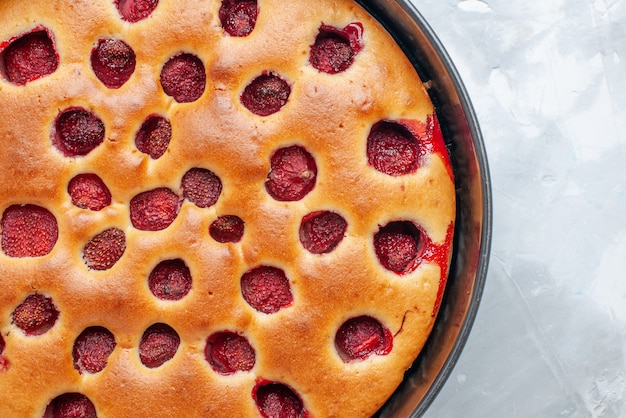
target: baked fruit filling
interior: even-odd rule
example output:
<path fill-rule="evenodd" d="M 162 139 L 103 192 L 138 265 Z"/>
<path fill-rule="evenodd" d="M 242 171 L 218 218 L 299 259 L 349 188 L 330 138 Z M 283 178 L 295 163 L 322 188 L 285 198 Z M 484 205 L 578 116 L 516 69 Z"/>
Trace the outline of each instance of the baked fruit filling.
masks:
<path fill-rule="evenodd" d="M 253 394 L 259 411 L 262 417 L 267 418 L 277 417 L 284 418 L 308 418 L 309 416 L 303 405 L 302 401 L 297 394 L 291 388 L 284 384 L 276 382 L 259 382 L 255 388 Z"/>
<path fill-rule="evenodd" d="M 149 288 L 153 295 L 162 300 L 180 300 L 189 293 L 192 283 L 192 277 L 189 269 L 182 259 L 174 259 L 160 262 L 150 273 L 148 281 Z"/>
<path fill-rule="evenodd" d="M 269 266 L 259 266 L 245 273 L 241 279 L 241 289 L 244 300 L 253 308 L 258 311 L 267 314 L 277 313 L 279 310 L 292 304 L 293 298 L 289 280 L 281 269 Z"/>
<path fill-rule="evenodd" d="M 211 223 L 209 230 L 210 235 L 216 242 L 225 243 L 229 242 L 234 243 L 241 241 L 244 233 L 245 226 L 243 220 L 237 216 L 233 215 L 225 215 L 219 217 Z"/>
<path fill-rule="evenodd" d="M 386 328 L 376 319 L 368 316 L 359 316 L 361 317 L 352 318 L 340 326 L 335 338 L 335 342 L 337 350 L 344 361 L 349 362 L 355 360 L 363 360 L 373 354 L 382 355 L 388 354 L 391 351 L 393 338 L 390 331 Z"/>
<path fill-rule="evenodd" d="M 253 113 L 260 116 L 267 116 L 278 112 L 288 101 L 291 91 L 291 87 L 280 75 L 270 72 L 260 75 L 251 81 L 245 88 L 241 96 L 241 103 L 249 110 Z"/>
<path fill-rule="evenodd" d="M 177 102 L 182 103 L 192 102 L 198 100 L 205 90 L 206 84 L 206 75 L 204 66 L 201 60 L 195 55 L 188 53 L 182 53 L 173 57 L 165 63 L 161 71 L 160 80 L 164 93 L 174 98 Z"/>
<path fill-rule="evenodd" d="M 74 343 L 72 354 L 75 369 L 80 373 L 97 373 L 103 370 L 107 364 L 108 359 L 115 348 L 116 344 L 113 334 L 105 328 L 101 327 L 89 327 L 82 332 L 77 338 Z"/>
<path fill-rule="evenodd" d="M 142 124 L 135 137 L 135 145 L 138 150 L 148 155 L 155 160 L 163 156 L 167 149 L 172 137 L 172 129 L 171 122 L 167 119 L 158 115 L 150 115 Z"/>
<path fill-rule="evenodd" d="M 132 75 L 135 69 L 136 63 L 136 55 L 132 48 L 123 40 L 111 38 L 103 38 L 98 40 L 97 44 L 92 51 L 91 56 L 91 65 L 94 72 L 100 81 L 107 87 L 113 89 L 120 88 Z"/>
<path fill-rule="evenodd" d="M 47 407 L 43 416 L 43 418 L 72 418 L 76 417 L 85 418 L 96 418 L 97 416 L 96 409 L 93 403 L 85 396 L 79 393 L 67 393 L 54 398 Z"/>
<path fill-rule="evenodd" d="M 442 300 L 452 248 L 456 208 L 453 171 L 435 110 L 414 68 L 387 32 L 352 0 L 189 0 L 183 7 L 173 0 L 16 1 L 0 1 L 0 142 L 0 165 L 6 170 L 0 181 L 0 384 L 0 416 L 63 418 L 141 416 L 190 416 L 292 418 L 372 416 L 392 394 L 426 342 Z"/>
<path fill-rule="evenodd" d="M 130 219 L 134 227 L 140 230 L 147 231 L 154 231 L 163 230 L 173 223 L 178 215 L 181 205 L 181 199 L 175 192 L 168 188 L 161 187 L 140 193 L 132 198 L 130 202 Z"/>
<path fill-rule="evenodd" d="M 68 157 L 83 156 L 91 152 L 103 142 L 105 137 L 105 127 L 101 119 L 92 112 L 79 107 L 71 107 L 62 111 L 58 116 L 55 122 L 55 128 L 52 134 L 52 142 L 61 153 Z"/>
<path fill-rule="evenodd" d="M 157 368 L 173 358 L 177 351 L 180 344 L 180 338 L 177 332 L 169 325 L 161 323 L 157 323 L 149 327 L 142 336 L 139 346 L 139 356 L 142 363 L 149 368 Z"/>
<path fill-rule="evenodd" d="M 49 33 L 45 28 L 34 28 L 31 32 L 23 34 L 8 41 L 8 45 L 2 53 L 3 74 L 9 82 L 19 85 L 24 85 L 29 82 L 53 73 L 57 68 L 59 64 L 59 58 L 55 50 L 54 42 Z"/>
<path fill-rule="evenodd" d="M 403 274 L 415 268 L 418 257 L 423 249 L 423 246 L 420 232 L 412 223 L 408 222 L 396 221 L 382 227 L 374 237 L 374 245 L 377 256 L 382 266 L 389 270 L 399 274 Z"/>
<path fill-rule="evenodd" d="M 352 22 L 342 29 L 327 25 L 322 25 L 311 49 L 309 60 L 312 66 L 320 71 L 331 74 L 335 74 L 347 70 L 353 62 L 356 54 L 362 49 L 362 36 L 363 28 L 361 24 L 357 22 Z"/>
<path fill-rule="evenodd" d="M 80 174 L 72 178 L 68 185 L 68 192 L 74 205 L 80 208 L 95 211 L 101 210 L 111 204 L 111 193 L 100 177 L 92 173 Z"/>
<path fill-rule="evenodd" d="M 182 177 L 181 186 L 184 198 L 201 208 L 206 208 L 216 204 L 220 196 L 222 189 L 222 184 L 220 178 L 208 169 L 194 167 L 186 172 Z"/>
<path fill-rule="evenodd" d="M 108 270 L 122 257 L 126 249 L 126 237 L 124 231 L 117 228 L 109 228 L 93 236 L 85 245 L 83 249 L 83 261 L 88 268 L 94 270 Z"/>
<path fill-rule="evenodd" d="M 238 37 L 244 37 L 249 35 L 255 27 L 258 13 L 258 6 L 256 0 L 222 0 L 219 12 L 219 17 L 223 30 L 231 36 Z"/>
<path fill-rule="evenodd" d="M 215 371 L 223 375 L 229 375 L 241 371 L 246 372 L 251 370 L 254 366 L 256 358 L 254 349 L 245 337 L 229 331 L 222 331 L 214 334 L 208 337 L 206 345 L 205 354 L 207 360 Z"/>
<path fill-rule="evenodd" d="M 35 205 L 27 204 L 9 206 L 4 212 L 0 222 L 2 251 L 9 257 L 38 257 L 43 256 L 51 252 L 55 245 L 58 238 L 58 225 L 55 217 L 48 209 Z"/>
<path fill-rule="evenodd" d="M 160 0 L 114 0 L 117 8 L 123 20 L 134 23 L 147 18 L 154 11 Z"/>
<path fill-rule="evenodd" d="M 270 162 L 270 168 L 265 185 L 267 192 L 275 199 L 281 201 L 295 201 L 300 200 L 314 188 L 317 174 L 317 167 L 314 159 L 311 154 L 301 147 L 296 145 L 285 148 L 281 148 L 272 155 Z"/>
<path fill-rule="evenodd" d="M 310 253 L 317 254 L 327 253 L 333 250 L 341 241 L 344 237 L 347 229 L 347 221 L 339 214 L 329 211 L 318 211 L 307 214 L 303 218 L 300 227 L 300 242 Z"/>
<path fill-rule="evenodd" d="M 15 309 L 12 314 L 12 323 L 27 335 L 32 336 L 37 336 L 46 333 L 56 323 L 59 313 L 51 298 L 36 293 L 30 295 L 19 305 Z"/>

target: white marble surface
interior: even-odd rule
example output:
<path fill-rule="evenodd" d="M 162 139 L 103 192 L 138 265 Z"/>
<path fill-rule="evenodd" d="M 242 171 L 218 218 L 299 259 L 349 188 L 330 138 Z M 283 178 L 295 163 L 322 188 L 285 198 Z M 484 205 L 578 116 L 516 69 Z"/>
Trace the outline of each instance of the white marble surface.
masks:
<path fill-rule="evenodd" d="M 458 69 L 474 105 L 484 137 L 492 177 L 494 212 L 492 255 L 482 303 L 464 352 L 439 396 L 426 414 L 427 418 L 455 417 L 626 417 L 626 0 L 411 0 L 437 34 Z"/>

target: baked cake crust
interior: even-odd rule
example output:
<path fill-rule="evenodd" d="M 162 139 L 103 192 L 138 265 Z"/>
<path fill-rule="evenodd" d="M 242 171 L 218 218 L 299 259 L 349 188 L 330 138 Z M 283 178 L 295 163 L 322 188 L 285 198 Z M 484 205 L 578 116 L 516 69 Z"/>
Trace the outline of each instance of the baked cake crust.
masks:
<path fill-rule="evenodd" d="M 290 1 L 259 0 L 256 24 L 249 36 L 229 36 L 218 18 L 221 1 L 195 0 L 180 2 L 161 0 L 149 16 L 136 22 L 123 20 L 113 0 L 0 1 L 0 49 L 6 50 L 13 39 L 43 28 L 52 40 L 59 62 L 54 72 L 19 86 L 0 76 L 0 168 L 0 212 L 19 204 L 45 207 L 55 218 L 59 235 L 50 252 L 40 256 L 15 257 L 0 251 L 0 331 L 6 346 L 0 352 L 0 417 L 41 417 L 53 399 L 65 393 L 82 393 L 93 403 L 98 417 L 163 416 L 213 417 L 262 416 L 254 399 L 264 382 L 278 382 L 291 388 L 302 401 L 305 417 L 364 417 L 372 415 L 391 395 L 418 354 L 432 328 L 447 273 L 455 211 L 455 192 L 451 169 L 431 103 L 413 67 L 383 28 L 351 0 Z M 396 121 L 419 137 L 429 138 L 415 171 L 404 175 L 388 175 L 367 164 L 367 138 L 373 126 L 380 121 Z M 317 169 L 315 186 L 299 201 L 278 201 L 265 188 L 273 152 L 295 144 L 314 156 Z M 381 266 L 373 241 L 383 226 L 400 220 L 416 225 L 437 255 L 426 256 L 409 272 L 398 274 Z M 361 47 L 348 69 L 332 75 L 318 70 L 309 63 L 310 50 L 322 25 L 341 29 L 356 21 L 362 26 Z M 389 352 L 345 362 L 334 343 L 340 325 L 360 315 L 378 319 L 394 338 Z M 53 143 L 56 120 L 65 109 L 83 108 L 103 121 L 104 141 L 85 155 L 65 156 Z M 240 278 L 257 266 L 272 266 L 285 272 L 293 300 L 275 313 L 261 313 L 243 299 Z M 130 78 L 117 89 L 107 88 L 93 72 L 89 57 L 100 38 L 121 38 L 136 53 L 136 66 Z M 159 77 L 165 62 L 182 53 L 194 54 L 205 65 L 206 85 L 199 99 L 180 103 L 165 93 Z M 225 329 L 244 336 L 256 352 L 252 369 L 224 376 L 214 370 L 204 356 L 208 336 Z M 181 197 L 179 211 L 169 226 L 155 231 L 137 229 L 131 221 L 130 201 L 141 193 L 165 187 Z M 330 252 L 312 255 L 298 240 L 302 218 L 313 211 L 332 211 L 344 218 L 347 225 L 342 241 Z M 240 100 L 245 87 L 261 74 L 278 74 L 291 88 L 288 100 L 276 113 L 263 116 L 252 113 Z M 73 361 L 73 342 L 86 328 L 104 327 L 114 336 L 115 345 L 101 372 L 78 372 Z M 188 293 L 178 300 L 160 300 L 149 290 L 148 277 L 158 263 L 182 258 L 193 278 Z M 152 369 L 142 364 L 138 349 L 144 331 L 157 322 L 171 326 L 181 339 L 173 358 Z M 55 323 L 41 335 L 28 335 L 14 322 L 15 310 L 32 293 L 50 297 L 59 313 Z M 126 245 L 122 255 L 105 270 L 89 269 L 83 257 L 84 247 L 92 238 L 111 227 L 123 231 Z M 210 207 L 201 207 L 182 197 L 181 178 L 194 166 L 212 171 L 222 182 L 218 201 Z M 110 191 L 111 203 L 97 212 L 76 206 L 68 193 L 69 180 L 83 173 L 96 173 Z M 161 115 L 171 122 L 171 139 L 164 154 L 156 160 L 137 149 L 134 138 L 149 115 Z M 222 215 L 235 215 L 243 221 L 246 229 L 239 242 L 218 242 L 209 235 L 210 224 Z"/>

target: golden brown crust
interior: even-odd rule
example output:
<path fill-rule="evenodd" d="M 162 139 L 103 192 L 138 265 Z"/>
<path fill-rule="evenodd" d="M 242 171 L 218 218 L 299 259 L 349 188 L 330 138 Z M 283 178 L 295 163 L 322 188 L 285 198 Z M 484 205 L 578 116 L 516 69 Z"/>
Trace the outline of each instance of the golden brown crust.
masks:
<path fill-rule="evenodd" d="M 257 378 L 283 382 L 299 393 L 308 412 L 315 417 L 368 417 L 390 396 L 419 352 L 432 327 L 439 283 L 447 273 L 432 261 L 401 277 L 380 267 L 371 240 L 381 226 L 400 218 L 420 225 L 435 244 L 444 245 L 455 216 L 454 189 L 447 160 L 437 153 L 429 154 L 417 173 L 395 178 L 381 173 L 366 164 L 366 139 L 372 125 L 381 120 L 411 120 L 426 124 L 434 110 L 416 73 L 396 45 L 373 19 L 350 0 L 292 1 L 260 0 L 257 27 L 248 38 L 225 36 L 218 19 L 219 1 L 199 0 L 181 2 L 162 0 L 150 18 L 133 24 L 122 21 L 112 0 L 0 1 L 0 43 L 42 26 L 50 30 L 61 63 L 54 73 L 20 87 L 0 78 L 0 168 L 0 212 L 15 204 L 35 204 L 50 209 L 58 222 L 59 238 L 52 252 L 44 257 L 12 258 L 0 252 L 0 330 L 7 344 L 3 354 L 10 364 L 0 375 L 0 417 L 41 416 L 51 399 L 65 392 L 82 392 L 94 402 L 99 417 L 146 416 L 259 416 L 251 394 Z M 209 168 L 221 178 L 224 190 L 215 206 L 202 209 L 185 200 L 175 221 L 163 231 L 139 231 L 130 224 L 129 202 L 137 193 L 165 186 L 180 194 L 181 176 L 192 167 Z M 280 147 L 294 144 L 304 146 L 316 159 L 318 170 L 317 187 L 300 202 L 277 202 L 264 189 L 271 154 Z M 308 51 L 322 23 L 341 28 L 353 21 L 363 24 L 363 49 L 349 70 L 335 75 L 323 74 L 308 64 Z M 98 114 L 107 129 L 105 142 L 85 157 L 67 158 L 51 145 L 51 129 L 60 110 L 78 105 Z M 349 318 L 367 314 L 378 318 L 394 335 L 391 353 L 344 364 L 332 343 L 338 327 Z M 245 271 L 260 264 L 281 267 L 289 277 L 294 303 L 272 315 L 259 313 L 243 301 L 238 280 Z M 203 61 L 208 77 L 203 97 L 192 103 L 178 103 L 163 93 L 158 77 L 164 62 L 179 52 L 192 52 Z M 208 335 L 227 328 L 247 336 L 257 354 L 254 369 L 228 377 L 215 373 L 203 356 Z M 137 66 L 129 81 L 117 90 L 107 89 L 92 72 L 88 57 L 99 37 L 123 38 L 136 52 Z M 332 253 L 312 255 L 297 242 L 301 217 L 314 210 L 334 210 L 348 222 L 346 237 Z M 245 85 L 264 71 L 275 71 L 293 86 L 289 101 L 279 113 L 264 117 L 251 114 L 238 99 Z M 79 375 L 72 365 L 72 342 L 86 327 L 106 326 L 118 343 L 102 373 Z M 146 278 L 159 261 L 183 257 L 194 277 L 191 292 L 180 301 L 159 301 L 149 291 Z M 51 296 L 61 315 L 52 329 L 40 337 L 27 336 L 11 323 L 11 313 L 28 295 L 36 292 Z M 143 331 L 156 321 L 172 325 L 182 342 L 174 358 L 157 369 L 148 369 L 139 361 L 138 346 Z M 127 248 L 121 259 L 108 271 L 90 271 L 82 261 L 82 248 L 92 236 L 112 226 L 125 231 Z M 84 172 L 98 173 L 112 193 L 113 203 L 98 213 L 78 208 L 70 200 L 66 187 L 71 177 Z M 135 148 L 134 135 L 149 114 L 168 116 L 174 136 L 164 156 L 155 161 Z M 219 244 L 208 235 L 208 227 L 219 215 L 237 214 L 246 223 L 243 241 L 233 244 Z"/>

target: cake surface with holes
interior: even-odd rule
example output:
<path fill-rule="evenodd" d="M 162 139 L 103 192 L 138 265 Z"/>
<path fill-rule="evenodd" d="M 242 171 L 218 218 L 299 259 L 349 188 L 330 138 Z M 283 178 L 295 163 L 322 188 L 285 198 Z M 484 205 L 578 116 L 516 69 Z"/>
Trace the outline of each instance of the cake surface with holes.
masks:
<path fill-rule="evenodd" d="M 5 417 L 369 417 L 392 395 L 425 343 L 438 312 L 448 273 L 456 210 L 453 171 L 433 106 L 415 69 L 382 26 L 351 0 L 192 0 L 182 3 L 171 0 L 9 0 L 0 2 L 0 167 L 0 286 L 0 416 Z"/>

